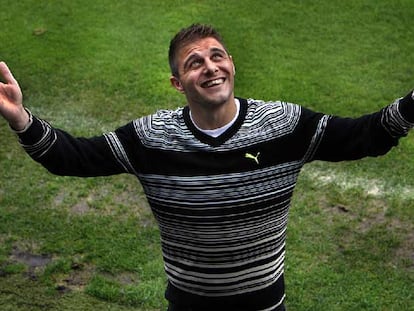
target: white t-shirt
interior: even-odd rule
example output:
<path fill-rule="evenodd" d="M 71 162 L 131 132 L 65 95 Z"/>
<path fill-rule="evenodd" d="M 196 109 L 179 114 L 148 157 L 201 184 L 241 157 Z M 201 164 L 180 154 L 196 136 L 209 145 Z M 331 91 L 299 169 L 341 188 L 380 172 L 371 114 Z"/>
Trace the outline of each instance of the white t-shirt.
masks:
<path fill-rule="evenodd" d="M 205 134 L 206 134 L 212 137 L 217 137 L 224 133 L 226 130 L 232 126 L 238 117 L 240 109 L 240 103 L 238 99 L 236 98 L 235 97 L 236 113 L 234 117 L 230 122 L 225 125 L 221 127 L 216 129 L 208 130 L 202 129 L 197 126 L 192 117 L 191 110 L 190 113 L 190 117 L 192 122 L 197 129 Z"/>

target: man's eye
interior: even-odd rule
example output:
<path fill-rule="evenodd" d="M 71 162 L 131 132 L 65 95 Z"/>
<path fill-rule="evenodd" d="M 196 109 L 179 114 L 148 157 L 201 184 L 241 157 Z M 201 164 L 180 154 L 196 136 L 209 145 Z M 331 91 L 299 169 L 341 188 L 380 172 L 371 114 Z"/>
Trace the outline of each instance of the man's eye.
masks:
<path fill-rule="evenodd" d="M 191 62 L 190 65 L 191 68 L 197 68 L 203 63 L 199 60 L 195 60 Z"/>
<path fill-rule="evenodd" d="M 223 57 L 223 55 L 219 54 L 215 54 L 211 57 L 215 60 L 221 60 Z"/>

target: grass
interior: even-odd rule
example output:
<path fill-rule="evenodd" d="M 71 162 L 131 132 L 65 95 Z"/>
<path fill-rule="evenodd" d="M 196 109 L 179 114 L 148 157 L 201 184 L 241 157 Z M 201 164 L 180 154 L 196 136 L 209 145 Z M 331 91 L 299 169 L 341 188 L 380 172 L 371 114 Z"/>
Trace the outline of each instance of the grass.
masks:
<path fill-rule="evenodd" d="M 10 65 L 24 92 L 26 105 L 36 114 L 76 135 L 95 135 L 115 128 L 134 118 L 162 108 L 172 108 L 184 104 L 184 98 L 168 85 L 169 72 L 166 55 L 170 38 L 179 29 L 193 22 L 210 22 L 221 31 L 236 63 L 236 95 L 264 99 L 281 99 L 301 104 L 318 111 L 346 116 L 355 116 L 377 110 L 413 88 L 414 5 L 410 0 L 328 1 L 186 1 L 106 1 L 43 1 L 23 0 L 9 4 L 0 13 L 0 58 Z M 83 179 L 51 176 L 25 155 L 5 122 L 0 121 L 0 303 L 4 310 L 163 310 L 167 307 L 163 295 L 165 284 L 157 229 L 137 180 L 130 176 Z M 291 209 L 286 267 L 288 310 L 412 310 L 414 303 L 414 197 L 414 141 L 411 133 L 389 154 L 380 158 L 344 163 L 313 163 L 305 168 L 299 182 Z"/>

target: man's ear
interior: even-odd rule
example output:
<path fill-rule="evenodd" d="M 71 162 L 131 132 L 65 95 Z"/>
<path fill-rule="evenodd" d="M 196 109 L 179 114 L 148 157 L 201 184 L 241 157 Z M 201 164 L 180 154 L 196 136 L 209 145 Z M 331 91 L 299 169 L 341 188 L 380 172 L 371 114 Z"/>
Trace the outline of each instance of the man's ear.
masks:
<path fill-rule="evenodd" d="M 184 90 L 182 85 L 179 79 L 176 77 L 172 75 L 170 78 L 170 82 L 173 87 L 177 90 L 182 93 L 184 93 Z"/>
<path fill-rule="evenodd" d="M 229 55 L 231 61 L 233 66 L 233 75 L 237 74 L 236 73 L 235 67 L 232 55 Z"/>

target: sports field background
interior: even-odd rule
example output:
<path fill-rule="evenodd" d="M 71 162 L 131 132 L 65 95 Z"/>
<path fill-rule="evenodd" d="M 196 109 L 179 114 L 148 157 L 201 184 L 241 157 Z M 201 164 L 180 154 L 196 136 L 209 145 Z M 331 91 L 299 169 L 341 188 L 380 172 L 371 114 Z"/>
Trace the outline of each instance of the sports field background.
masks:
<path fill-rule="evenodd" d="M 195 22 L 210 23 L 221 32 L 236 64 L 236 96 L 268 100 L 284 100 L 300 104 L 317 111 L 344 116 L 356 116 L 377 110 L 414 88 L 414 1 L 408 0 L 235 1 L 169 1 L 165 0 L 121 1 L 36 1 L 32 0 L 10 1 L 0 0 L 0 59 L 7 62 L 21 85 L 26 104 L 33 113 L 76 135 L 89 136 L 112 130 L 135 118 L 163 108 L 174 108 L 185 104 L 185 99 L 170 86 L 167 53 L 169 40 L 181 28 Z M 165 310 L 166 303 L 163 297 L 165 282 L 157 229 L 138 182 L 130 176 L 83 179 L 53 176 L 32 161 L 22 150 L 5 122 L 0 119 L 0 310 Z M 346 163 L 313 163 L 305 167 L 297 187 L 289 222 L 286 268 L 287 304 L 289 311 L 330 310 L 414 310 L 414 139 L 411 133 L 401 144 L 385 157 Z"/>

